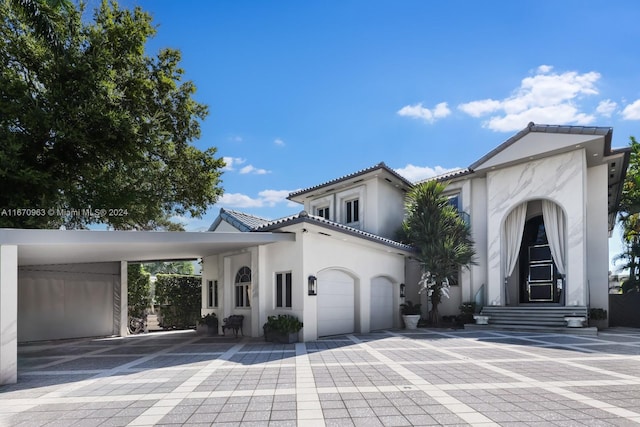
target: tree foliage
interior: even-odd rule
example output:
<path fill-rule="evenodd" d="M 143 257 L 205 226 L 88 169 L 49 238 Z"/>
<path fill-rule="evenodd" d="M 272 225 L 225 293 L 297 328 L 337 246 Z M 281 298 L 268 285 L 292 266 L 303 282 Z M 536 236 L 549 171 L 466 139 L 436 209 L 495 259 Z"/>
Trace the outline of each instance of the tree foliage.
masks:
<path fill-rule="evenodd" d="M 0 208 L 18 209 L 33 208 L 44 209 L 45 215 L 0 216 L 0 226 L 30 228 L 83 228 L 92 223 L 104 223 L 116 229 L 177 229 L 169 219 L 175 215 L 201 216 L 209 205 L 215 203 L 223 191 L 218 187 L 223 161 L 215 157 L 215 147 L 202 151 L 190 144 L 200 136 L 200 122 L 207 116 L 207 107 L 193 99 L 196 88 L 192 82 L 183 80 L 184 72 L 179 66 L 181 55 L 177 49 L 162 49 L 155 57 L 145 54 L 146 41 L 156 33 L 150 15 L 138 7 L 132 10 L 121 9 L 115 1 L 103 1 L 94 13 L 93 20 L 83 19 L 82 6 L 63 8 L 63 13 L 56 14 L 56 6 L 61 0 L 0 0 L 0 184 L 4 190 L 0 195 Z M 52 16 L 49 29 L 41 22 Z"/>
<path fill-rule="evenodd" d="M 624 245 L 624 252 L 617 256 L 617 260 L 623 262 L 620 269 L 629 270 L 629 278 L 622 286 L 623 292 L 634 291 L 640 291 L 640 175 L 640 145 L 632 135 L 630 138 L 630 158 L 626 176 L 623 186 L 619 210 L 620 210 L 618 219 L 622 227 L 622 237 Z"/>
<path fill-rule="evenodd" d="M 193 262 L 189 261 L 169 261 L 167 262 L 160 261 L 156 262 L 145 263 L 144 266 L 145 270 L 149 272 L 151 275 L 164 274 L 193 275 L 194 273 L 194 267 Z"/>
<path fill-rule="evenodd" d="M 402 240 L 414 246 L 418 251 L 418 259 L 424 272 L 420 281 L 421 291 L 427 291 L 432 306 L 430 317 L 431 322 L 437 324 L 439 321 L 438 308 L 443 296 L 448 296 L 447 292 L 449 283 L 457 280 L 461 267 L 467 267 L 474 262 L 475 251 L 469 227 L 444 194 L 445 185 L 436 181 L 429 181 L 415 185 L 407 194 L 405 206 L 406 210 L 406 218 L 402 225 L 401 234 Z"/>

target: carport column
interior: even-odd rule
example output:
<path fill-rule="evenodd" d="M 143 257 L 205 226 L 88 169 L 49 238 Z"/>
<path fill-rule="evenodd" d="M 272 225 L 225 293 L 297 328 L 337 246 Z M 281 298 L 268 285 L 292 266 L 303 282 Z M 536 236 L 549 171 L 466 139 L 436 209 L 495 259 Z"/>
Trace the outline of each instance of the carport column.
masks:
<path fill-rule="evenodd" d="M 120 284 L 120 328 L 119 335 L 124 337 L 128 335 L 128 269 L 128 265 L 127 261 L 121 261 Z"/>
<path fill-rule="evenodd" d="M 17 316 L 18 312 L 17 293 L 17 271 L 18 267 L 17 256 L 17 246 L 13 245 L 1 245 L 0 248 L 0 385 L 5 384 L 12 384 L 17 382 Z"/>

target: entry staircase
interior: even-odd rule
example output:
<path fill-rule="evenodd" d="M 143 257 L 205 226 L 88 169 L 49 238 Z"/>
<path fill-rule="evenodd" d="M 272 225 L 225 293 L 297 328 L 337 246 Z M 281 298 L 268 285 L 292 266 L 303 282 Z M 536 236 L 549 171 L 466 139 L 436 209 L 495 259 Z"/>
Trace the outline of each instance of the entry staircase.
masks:
<path fill-rule="evenodd" d="M 489 316 L 488 327 L 494 329 L 520 330 L 529 331 L 535 330 L 544 331 L 579 333 L 590 333 L 592 329 L 597 333 L 595 328 L 568 328 L 567 323 L 564 318 L 567 316 L 578 316 L 588 319 L 588 310 L 586 306 L 573 306 L 569 307 L 547 306 L 520 306 L 516 307 L 494 306 L 484 306 L 480 315 Z M 470 325 L 473 327 L 477 325 Z"/>
<path fill-rule="evenodd" d="M 164 329 L 159 325 L 158 316 L 154 314 L 150 314 L 148 315 L 147 316 L 147 330 L 150 331 L 158 331 Z"/>

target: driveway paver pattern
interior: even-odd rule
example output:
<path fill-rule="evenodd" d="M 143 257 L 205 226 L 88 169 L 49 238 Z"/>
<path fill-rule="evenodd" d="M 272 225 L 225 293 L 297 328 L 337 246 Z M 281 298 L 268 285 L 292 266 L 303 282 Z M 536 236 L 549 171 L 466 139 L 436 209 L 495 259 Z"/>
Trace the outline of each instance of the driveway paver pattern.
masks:
<path fill-rule="evenodd" d="M 359 426 L 498 426 L 623 426 L 640 424 L 640 330 L 613 328 L 594 336 L 479 330 L 420 329 L 416 331 L 394 330 L 329 337 L 313 342 L 283 345 L 267 343 L 254 338 L 203 337 L 192 331 L 156 333 L 122 338 L 88 339 L 19 345 L 19 384 L 0 386 L 0 426 Z"/>

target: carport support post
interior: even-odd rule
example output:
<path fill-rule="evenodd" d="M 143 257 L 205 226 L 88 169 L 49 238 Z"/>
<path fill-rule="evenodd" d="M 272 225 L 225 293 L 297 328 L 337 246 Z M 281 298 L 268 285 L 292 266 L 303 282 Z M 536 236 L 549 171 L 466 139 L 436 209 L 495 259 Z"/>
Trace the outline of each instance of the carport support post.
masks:
<path fill-rule="evenodd" d="M 5 384 L 12 384 L 17 382 L 17 316 L 18 312 L 17 295 L 17 271 L 18 267 L 17 256 L 17 246 L 13 245 L 0 245 L 0 385 Z"/>
<path fill-rule="evenodd" d="M 128 314 L 128 261 L 121 261 L 120 286 L 120 328 L 119 335 L 123 337 L 128 336 L 128 321 L 129 323 Z"/>

